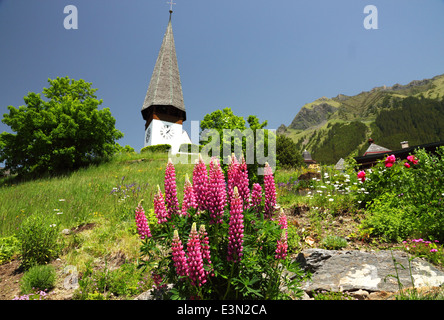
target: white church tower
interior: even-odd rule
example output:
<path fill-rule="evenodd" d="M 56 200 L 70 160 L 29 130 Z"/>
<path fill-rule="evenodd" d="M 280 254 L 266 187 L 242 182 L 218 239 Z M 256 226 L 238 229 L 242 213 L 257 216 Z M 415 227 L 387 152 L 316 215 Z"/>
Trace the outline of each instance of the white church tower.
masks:
<path fill-rule="evenodd" d="M 183 130 L 182 125 L 186 118 L 186 114 L 180 77 L 172 28 L 171 17 L 173 12 L 171 7 L 169 20 L 168 24 L 154 69 L 141 112 L 145 123 L 145 134 L 144 147 L 154 145 L 163 144 L 167 144 L 171 145 L 171 152 L 174 154 L 178 152 L 181 144 L 191 144 L 191 141 L 186 131 Z"/>

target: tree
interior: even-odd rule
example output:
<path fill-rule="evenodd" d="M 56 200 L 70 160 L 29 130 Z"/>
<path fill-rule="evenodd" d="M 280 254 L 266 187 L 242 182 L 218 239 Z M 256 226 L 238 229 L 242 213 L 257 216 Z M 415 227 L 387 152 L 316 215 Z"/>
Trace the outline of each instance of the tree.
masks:
<path fill-rule="evenodd" d="M 30 175 L 38 175 L 43 173 L 56 174 L 79 168 L 92 163 L 97 163 L 106 159 L 115 153 L 119 146 L 115 141 L 123 137 L 123 133 L 115 128 L 115 121 L 108 107 L 98 111 L 98 106 L 102 105 L 102 100 L 98 100 L 95 94 L 97 89 L 90 88 L 92 84 L 84 81 L 57 77 L 57 79 L 47 79 L 51 87 L 43 89 L 43 95 L 47 100 L 42 99 L 41 94 L 29 93 L 24 98 L 25 105 L 18 108 L 8 106 L 9 114 L 4 114 L 2 122 L 11 127 L 15 134 L 4 132 L 0 135 L 0 162 L 5 161 L 5 167 L 15 173 L 23 176 Z"/>
<path fill-rule="evenodd" d="M 301 153 L 292 139 L 284 135 L 277 135 L 276 146 L 276 155 L 279 165 L 286 167 L 300 167 L 304 165 L 304 160 Z"/>
<path fill-rule="evenodd" d="M 218 134 L 218 141 L 213 141 L 213 136 L 206 137 L 200 142 L 204 146 L 208 144 L 215 143 L 220 152 L 219 154 L 223 163 L 222 168 L 226 171 L 228 160 L 232 152 L 236 152 L 236 146 L 242 146 L 242 152 L 247 161 L 249 174 L 250 182 L 258 182 L 262 180 L 257 176 L 258 168 L 266 163 L 258 163 L 258 158 L 268 156 L 270 157 L 268 151 L 268 141 L 271 130 L 264 130 L 263 136 L 257 136 L 257 129 L 264 129 L 267 125 L 267 120 L 261 123 L 257 117 L 253 115 L 248 116 L 247 121 L 241 116 L 236 116 L 230 108 L 223 108 L 225 109 L 215 111 L 205 116 L 200 125 L 201 129 L 205 132 L 205 130 L 216 130 Z M 264 146 L 263 155 L 258 155 L 256 147 L 259 144 Z M 247 152 L 251 152 L 255 159 L 249 159 Z M 246 132 L 251 133 L 252 141 L 246 141 L 251 138 Z M 253 143 L 252 148 L 249 148 L 249 142 Z M 233 136 L 226 136 L 227 133 L 231 133 Z M 229 151 L 224 153 L 224 148 Z M 274 153 L 270 156 L 275 156 Z M 248 129 L 246 125 L 248 122 Z"/>

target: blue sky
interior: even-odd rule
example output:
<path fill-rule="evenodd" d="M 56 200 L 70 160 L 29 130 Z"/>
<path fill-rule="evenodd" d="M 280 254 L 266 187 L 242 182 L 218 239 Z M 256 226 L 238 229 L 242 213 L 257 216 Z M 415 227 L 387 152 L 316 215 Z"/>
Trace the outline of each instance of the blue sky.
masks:
<path fill-rule="evenodd" d="M 406 84 L 411 81 L 427 78 L 444 73 L 444 0 L 313 0 L 309 1 L 291 0 L 272 1 L 268 0 L 175 0 L 173 26 L 187 116 L 184 128 L 190 133 L 190 120 L 203 120 L 204 115 L 218 109 L 229 107 L 238 115 L 246 117 L 251 114 L 268 121 L 268 129 L 277 129 L 280 124 L 289 125 L 303 105 L 323 96 L 333 97 L 340 93 L 354 95 L 380 85 Z M 29 92 L 40 92 L 49 85 L 46 79 L 66 76 L 91 82 L 99 98 L 103 100 L 102 107 L 109 107 L 116 120 L 116 127 L 126 135 L 118 142 L 122 145 L 130 145 L 138 150 L 143 147 L 144 123 L 140 112 L 169 17 L 167 0 L 0 0 L 0 115 L 6 114 L 8 105 L 19 106 L 24 104 L 23 97 Z M 66 16 L 63 12 L 66 5 L 75 5 L 78 10 L 78 30 L 66 30 L 62 24 Z M 368 5 L 374 5 L 378 10 L 378 29 L 365 29 L 363 22 L 367 15 L 363 9 Z M 9 131 L 9 127 L 0 122 L 0 132 Z"/>

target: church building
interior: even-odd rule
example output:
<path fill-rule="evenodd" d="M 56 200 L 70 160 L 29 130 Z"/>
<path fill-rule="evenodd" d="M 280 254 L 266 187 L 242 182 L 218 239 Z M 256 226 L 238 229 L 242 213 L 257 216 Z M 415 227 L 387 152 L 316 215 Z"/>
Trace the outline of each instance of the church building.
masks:
<path fill-rule="evenodd" d="M 168 25 L 163 40 L 145 98 L 141 112 L 142 116 L 145 121 L 145 134 L 144 147 L 161 144 L 167 144 L 171 145 L 171 153 L 176 154 L 182 144 L 192 144 L 187 132 L 183 130 L 182 126 L 186 118 L 186 113 L 175 47 L 171 18 L 173 12 L 171 8 Z"/>

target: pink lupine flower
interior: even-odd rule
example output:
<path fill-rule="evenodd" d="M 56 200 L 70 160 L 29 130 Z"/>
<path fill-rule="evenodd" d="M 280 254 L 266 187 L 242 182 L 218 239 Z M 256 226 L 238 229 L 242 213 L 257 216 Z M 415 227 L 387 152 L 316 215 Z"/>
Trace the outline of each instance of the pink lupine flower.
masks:
<path fill-rule="evenodd" d="M 199 159 L 197 160 L 193 170 L 193 187 L 195 196 L 199 211 L 205 210 L 207 209 L 206 204 L 208 184 L 208 174 L 206 166 L 203 160 L 201 155 L 199 153 Z"/>
<path fill-rule="evenodd" d="M 234 153 L 233 153 L 230 159 L 230 162 L 228 166 L 227 175 L 227 186 L 228 200 L 230 203 L 233 196 L 234 188 L 234 187 L 238 185 L 239 175 L 239 163 Z"/>
<path fill-rule="evenodd" d="M 246 161 L 244 157 L 242 155 L 242 160 L 239 166 L 238 187 L 239 194 L 241 198 L 243 201 L 244 209 L 246 209 L 250 207 L 250 201 L 249 203 L 250 197 L 249 182 L 248 175 L 248 171 Z"/>
<path fill-rule="evenodd" d="M 265 213 L 268 217 L 272 216 L 274 212 L 274 208 L 276 205 L 276 190 L 272 169 L 269 165 L 267 161 L 264 170 L 264 182 L 265 202 L 264 207 Z"/>
<path fill-rule="evenodd" d="M 178 276 L 187 276 L 188 274 L 188 265 L 184 249 L 177 230 L 174 230 L 174 233 L 172 241 L 172 259 L 174 263 L 175 269 L 176 267 L 176 272 Z"/>
<path fill-rule="evenodd" d="M 158 224 L 161 224 L 167 221 L 167 213 L 164 198 L 159 186 L 157 186 L 158 191 L 154 195 L 154 211 L 158 220 Z"/>
<path fill-rule="evenodd" d="M 281 227 L 281 229 L 285 229 L 285 231 L 288 227 L 287 218 L 282 208 L 280 209 L 278 225 L 282 226 Z"/>
<path fill-rule="evenodd" d="M 286 230 L 282 230 L 281 236 L 279 240 L 277 241 L 277 245 L 275 259 L 280 259 L 284 260 L 286 258 L 287 254 L 288 244 L 287 239 L 287 235 Z"/>
<path fill-rule="evenodd" d="M 152 236 L 150 230 L 144 210 L 141 204 L 139 202 L 138 206 L 135 211 L 135 217 L 138 233 L 140 235 L 140 239 L 145 240 L 143 239 L 148 238 Z"/>
<path fill-rule="evenodd" d="M 237 186 L 235 187 L 233 197 L 230 208 L 229 232 L 228 241 L 228 251 L 227 260 L 230 261 L 237 262 L 241 260 L 243 248 L 243 231 L 244 233 L 243 217 L 242 200 L 239 195 Z"/>
<path fill-rule="evenodd" d="M 261 204 L 262 200 L 262 188 L 259 183 L 254 183 L 252 188 L 251 199 L 251 206 L 257 211 L 259 208 Z"/>
<path fill-rule="evenodd" d="M 208 235 L 205 228 L 205 225 L 201 225 L 199 231 L 199 238 L 201 243 L 201 247 L 202 257 L 204 264 L 204 266 L 207 266 L 207 269 L 209 269 L 211 265 L 211 256 Z M 208 275 L 210 271 L 206 270 L 206 274 Z"/>
<path fill-rule="evenodd" d="M 193 223 L 189 237 L 187 245 L 188 260 L 189 275 L 192 285 L 194 286 L 198 285 L 199 287 L 207 281 L 203 263 L 202 254 L 201 244 L 198 233 L 196 227 L 196 223 Z"/>
<path fill-rule="evenodd" d="M 223 171 L 220 166 L 219 161 L 215 158 L 213 158 L 210 163 L 209 178 L 208 190 L 207 197 L 207 208 L 209 212 L 211 220 L 210 219 L 210 224 L 221 223 L 223 222 L 222 218 L 226 204 L 226 189 Z"/>
<path fill-rule="evenodd" d="M 389 155 L 385 160 L 385 166 L 388 167 L 392 167 L 395 161 L 396 161 L 396 157 L 393 155 Z"/>
<path fill-rule="evenodd" d="M 174 165 L 170 159 L 169 159 L 165 172 L 165 180 L 164 184 L 165 190 L 165 201 L 167 212 L 168 219 L 173 214 L 179 214 L 179 203 L 178 203 L 176 186 L 175 171 Z"/>
<path fill-rule="evenodd" d="M 366 175 L 365 171 L 359 171 L 357 176 L 359 180 L 360 179 L 363 183 L 364 182 L 366 178 Z"/>
<path fill-rule="evenodd" d="M 185 216 L 188 215 L 187 210 L 190 208 L 197 208 L 197 203 L 193 187 L 189 179 L 188 175 L 187 173 L 185 177 L 184 190 L 184 196 L 182 204 L 182 209 L 181 214 Z"/>

